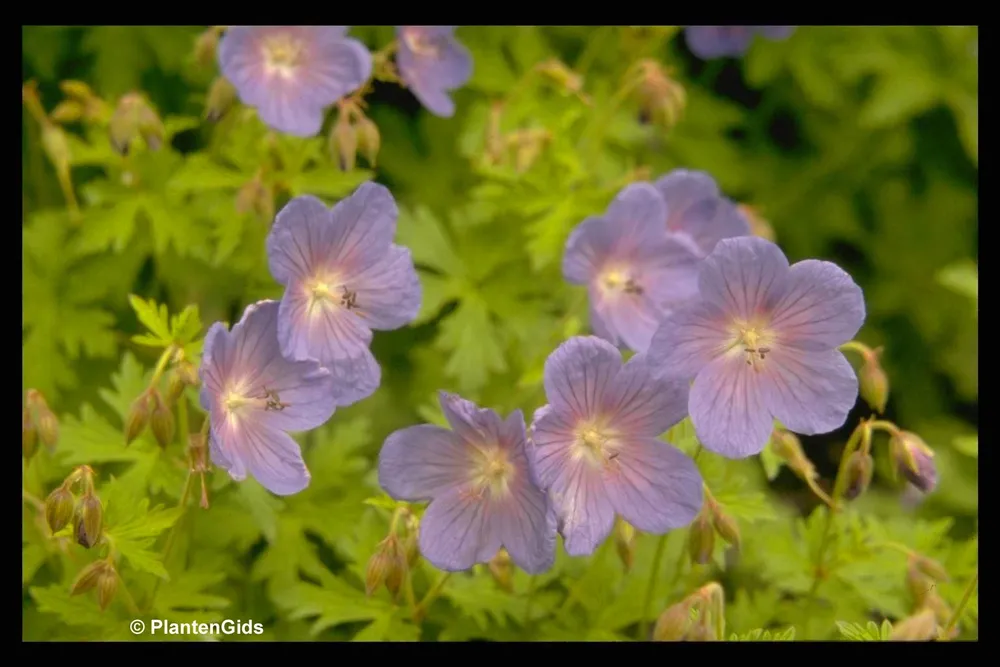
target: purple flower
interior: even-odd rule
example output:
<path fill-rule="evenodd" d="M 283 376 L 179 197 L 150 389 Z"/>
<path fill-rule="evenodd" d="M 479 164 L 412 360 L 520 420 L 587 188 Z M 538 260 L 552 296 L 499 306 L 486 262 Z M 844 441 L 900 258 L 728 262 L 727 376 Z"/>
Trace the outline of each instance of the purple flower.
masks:
<path fill-rule="evenodd" d="M 440 404 L 452 431 L 428 423 L 396 431 L 387 438 L 380 453 L 378 468 L 379 482 L 389 495 L 399 500 L 418 501 L 431 500 L 420 524 L 419 545 L 422 553 L 434 566 L 447 571 L 460 571 L 491 560 L 501 547 L 506 548 L 513 562 L 528 573 L 538 573 L 550 569 L 555 557 L 556 517 L 549 499 L 538 485 L 527 449 L 524 418 L 519 409 L 504 420 L 496 413 L 450 393 L 440 392 Z"/>
<path fill-rule="evenodd" d="M 748 235 L 752 232 L 748 221 L 733 202 L 722 195 L 714 179 L 707 172 L 682 169 L 676 169 L 657 180 L 654 185 L 666 202 L 668 210 L 666 225 L 668 232 L 689 245 L 701 257 L 707 256 L 720 239 Z"/>
<path fill-rule="evenodd" d="M 703 499 L 703 483 L 696 465 L 686 454 L 656 438 L 686 416 L 688 382 L 655 380 L 641 354 L 623 365 L 620 352 L 605 340 L 594 337 L 574 337 L 562 344 L 547 360 L 543 377 L 549 403 L 535 412 L 530 436 L 534 449 L 535 464 L 541 484 L 550 492 L 558 513 L 567 552 L 571 555 L 590 555 L 611 531 L 616 513 L 637 529 L 651 533 L 663 533 L 689 524 L 700 511 Z"/>
<path fill-rule="evenodd" d="M 830 432 L 843 424 L 858 395 L 858 381 L 853 368 L 837 348 L 856 334 L 866 317 L 862 291 L 844 271 L 830 262 L 806 260 L 791 266 L 778 246 L 762 238 L 749 236 L 721 240 L 703 263 L 699 275 L 700 299 L 666 318 L 654 336 L 647 356 L 659 376 L 695 380 L 690 395 L 690 414 L 699 439 L 706 448 L 729 458 L 743 458 L 759 453 L 767 443 L 776 417 L 788 430 L 807 435 Z"/>
<path fill-rule="evenodd" d="M 297 136 L 308 137 L 317 134 L 322 126 L 324 109 L 360 87 L 368 80 L 372 69 L 371 55 L 360 41 L 346 37 L 347 26 L 230 26 L 221 41 L 218 50 L 221 73 L 235 86 L 242 102 L 256 108 L 261 121 L 276 130 Z"/>
<path fill-rule="evenodd" d="M 697 295 L 697 266 L 699 259 L 686 244 L 665 234 L 664 223 L 668 216 L 668 206 L 651 184 L 637 183 L 628 186 L 617 195 L 604 216 L 586 218 L 569 236 L 561 268 L 565 279 L 572 284 L 588 286 L 590 301 L 590 321 L 595 334 L 616 345 L 624 344 L 638 353 L 645 350 L 662 317 L 673 307 Z"/>
<path fill-rule="evenodd" d="M 290 495 L 306 489 L 311 479 L 298 445 L 286 432 L 312 430 L 327 421 L 335 411 L 337 389 L 333 376 L 314 361 L 289 361 L 280 354 L 277 338 L 278 301 L 262 301 L 247 307 L 241 320 L 230 331 L 221 323 L 214 323 L 205 337 L 200 374 L 201 381 L 200 404 L 209 415 L 211 426 L 211 457 L 213 462 L 227 471 L 234 480 L 240 481 L 251 475 L 267 489 L 278 495 Z"/>
<path fill-rule="evenodd" d="M 472 75 L 472 57 L 468 50 L 454 38 L 455 26 L 401 26 L 396 29 L 399 45 L 396 61 L 400 76 L 421 103 L 436 116 L 450 117 L 454 114 L 455 108 L 448 92 L 465 84 Z"/>
<path fill-rule="evenodd" d="M 315 359 L 328 368 L 347 389 L 342 392 L 340 405 L 347 405 L 372 394 L 380 383 L 381 370 L 369 348 L 373 330 L 397 330 L 415 318 L 420 306 L 421 288 L 409 249 L 393 244 L 398 210 L 391 193 L 383 186 L 368 181 L 330 210 L 320 199 L 304 195 L 291 200 L 277 215 L 267 240 L 270 271 L 277 282 L 286 287 L 280 306 L 277 337 L 284 355 L 293 360 Z"/>
<path fill-rule="evenodd" d="M 795 26 L 688 26 L 685 31 L 685 37 L 690 51 L 700 58 L 705 60 L 721 57 L 733 57 L 742 55 L 749 46 L 755 34 L 759 34 L 771 40 L 782 40 L 790 36 L 795 31 Z"/>

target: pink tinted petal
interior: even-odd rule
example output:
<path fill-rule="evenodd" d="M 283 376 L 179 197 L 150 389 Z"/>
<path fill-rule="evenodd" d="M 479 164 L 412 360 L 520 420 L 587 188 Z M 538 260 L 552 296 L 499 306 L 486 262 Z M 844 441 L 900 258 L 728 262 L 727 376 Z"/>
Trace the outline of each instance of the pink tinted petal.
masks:
<path fill-rule="evenodd" d="M 349 197 L 337 203 L 332 212 L 333 231 L 331 235 L 331 252 L 328 265 L 358 272 L 383 259 L 389 251 L 395 234 L 398 208 L 390 192 L 385 186 L 370 181 L 363 184 Z"/>
<path fill-rule="evenodd" d="M 349 280 L 349 288 L 356 293 L 356 301 L 359 316 L 373 329 L 392 330 L 404 326 L 416 318 L 421 305 L 421 285 L 414 266 L 410 250 L 404 247 L 393 245 L 383 259 L 355 275 Z"/>
<path fill-rule="evenodd" d="M 372 338 L 372 332 L 354 312 L 335 304 L 322 304 L 310 305 L 310 298 L 305 287 L 293 282 L 286 290 L 280 305 L 277 336 L 285 357 L 298 360 L 314 359 L 325 365 L 338 361 L 356 359 L 368 348 Z"/>
<path fill-rule="evenodd" d="M 590 325 L 594 335 L 610 342 L 615 345 L 621 343 L 621 338 L 616 331 L 611 329 L 595 306 L 596 297 L 592 293 L 589 306 L 589 317 Z"/>
<path fill-rule="evenodd" d="M 789 430 L 806 435 L 824 434 L 841 427 L 845 422 L 858 397 L 858 379 L 851 365 L 839 350 L 809 352 L 781 347 L 774 349 L 766 359 L 764 377 L 761 387 L 764 392 L 764 400 L 770 413 Z"/>
<path fill-rule="evenodd" d="M 601 293 L 596 290 L 591 290 L 591 299 L 594 311 L 598 314 L 605 332 L 611 334 L 605 338 L 614 345 L 624 344 L 631 350 L 640 352 L 646 349 L 659 323 L 659 310 L 645 294 L 640 295 L 627 293 Z"/>
<path fill-rule="evenodd" d="M 201 382 L 201 387 L 199 393 L 200 404 L 203 410 L 208 411 L 212 410 L 218 394 L 223 391 L 226 380 L 229 375 L 231 367 L 231 361 L 227 346 L 229 333 L 223 324 L 217 322 L 211 326 L 205 336 L 203 344 L 202 361 L 199 367 L 199 378 Z"/>
<path fill-rule="evenodd" d="M 740 459 L 759 454 L 766 444 L 772 431 L 773 421 L 766 401 L 764 372 L 758 372 L 746 364 L 744 355 L 726 355 L 711 362 L 697 376 L 690 393 L 689 409 L 698 439 L 705 448 L 728 458 Z"/>
<path fill-rule="evenodd" d="M 715 181 L 707 172 L 683 169 L 675 169 L 659 179 L 653 184 L 664 199 L 668 208 L 668 214 L 665 222 L 668 230 L 677 231 L 681 228 L 685 214 L 692 205 L 702 200 L 716 198 L 720 196 L 719 188 Z"/>
<path fill-rule="evenodd" d="M 244 469 L 265 488 L 277 495 L 292 495 L 305 489 L 310 484 L 310 474 L 303 460 L 298 444 L 284 432 L 253 419 L 239 420 L 234 426 L 215 429 L 214 434 L 219 440 L 219 446 L 233 462 L 240 462 L 232 468 L 238 472 Z"/>
<path fill-rule="evenodd" d="M 331 418 L 339 401 L 345 394 L 345 389 L 328 369 L 316 367 L 310 362 L 292 362 L 279 357 L 260 374 L 261 396 L 274 391 L 278 401 L 285 405 L 281 410 L 269 411 L 262 417 L 268 425 L 289 432 L 304 431 L 319 427 Z"/>
<path fill-rule="evenodd" d="M 311 277 L 319 267 L 323 266 L 331 249 L 333 233 L 331 211 L 321 200 L 308 194 L 290 200 L 278 213 L 268 235 L 266 243 L 270 272 L 278 283 L 286 286 L 292 281 Z"/>
<path fill-rule="evenodd" d="M 691 379 L 706 365 L 725 350 L 732 336 L 728 331 L 724 313 L 714 305 L 704 302 L 697 302 L 681 308 L 667 316 L 661 323 L 650 344 L 647 356 L 657 375 L 670 378 Z"/>
<path fill-rule="evenodd" d="M 403 26 L 396 32 L 401 38 L 398 64 L 404 78 L 420 86 L 445 90 L 457 88 L 465 84 L 472 75 L 473 64 L 470 51 L 454 38 L 454 26 Z M 405 32 L 417 30 L 426 39 L 431 40 L 438 50 L 437 54 L 413 52 L 403 36 Z"/>
<path fill-rule="evenodd" d="M 573 337 L 560 345 L 546 360 L 544 371 L 544 385 L 548 400 L 558 411 L 565 411 L 577 417 L 588 417 L 596 415 L 604 404 L 606 393 L 615 376 L 620 372 L 622 366 L 621 353 L 608 342 L 595 337 Z"/>
<path fill-rule="evenodd" d="M 710 254 L 720 239 L 750 235 L 749 222 L 736 206 L 728 200 L 718 197 L 713 199 L 706 199 L 695 203 L 686 210 L 677 223 L 674 233 L 687 237 L 703 256 Z"/>
<path fill-rule="evenodd" d="M 614 380 L 608 395 L 608 411 L 615 431 L 626 436 L 658 436 L 682 420 L 688 414 L 689 384 L 686 380 L 670 380 L 654 379 L 648 359 L 640 354 L 629 360 Z"/>
<path fill-rule="evenodd" d="M 248 26 L 230 26 L 219 42 L 218 57 L 221 73 L 237 89 L 240 99 L 249 106 L 256 106 L 268 98 L 268 81 L 264 72 L 264 59 L 261 49 L 261 38 L 275 28 Z"/>
<path fill-rule="evenodd" d="M 455 394 L 439 390 L 439 401 L 443 414 L 456 435 L 461 439 L 470 444 L 500 444 L 503 433 L 503 424 L 498 414 L 493 410 L 481 408 L 474 403 Z"/>
<path fill-rule="evenodd" d="M 775 40 L 779 40 L 786 39 L 793 34 L 797 26 L 757 26 L 756 28 L 757 32 L 768 39 Z"/>
<path fill-rule="evenodd" d="M 226 471 L 234 481 L 242 481 L 246 479 L 247 471 L 241 459 L 234 449 L 235 444 L 231 436 L 227 437 L 223 426 L 219 428 L 212 426 L 209 439 L 209 450 L 212 463 Z M 223 424 L 222 421 L 213 420 L 213 424 Z"/>
<path fill-rule="evenodd" d="M 615 511 L 638 530 L 658 534 L 688 525 L 701 510 L 703 498 L 703 483 L 699 470 L 691 458 L 672 446 L 650 437 L 639 437 L 627 441 L 618 451 L 618 456 L 604 475 L 604 485 Z"/>
<path fill-rule="evenodd" d="M 385 441 L 379 455 L 378 476 L 380 486 L 394 499 L 414 502 L 426 500 L 440 496 L 466 482 L 472 469 L 471 451 L 455 434 L 436 426 L 424 424 L 403 429 L 391 434 Z"/>
<path fill-rule="evenodd" d="M 703 59 L 709 59 L 726 56 L 738 56 L 745 52 L 753 38 L 753 33 L 748 26 L 688 26 L 684 33 L 687 44 L 692 53 Z"/>
<path fill-rule="evenodd" d="M 786 258 L 778 246 L 762 238 L 746 236 L 721 240 L 703 262 L 699 276 L 699 287 L 703 299 L 722 309 L 726 314 L 747 320 L 763 313 L 780 298 L 785 288 L 789 266 Z"/>
<path fill-rule="evenodd" d="M 610 533 L 614 520 L 614 511 L 606 493 L 600 471 L 593 468 L 584 460 L 573 455 L 572 448 L 574 444 L 573 425 L 549 405 L 535 412 L 531 435 L 535 465 L 540 483 L 548 491 L 558 517 L 567 553 L 572 556 L 590 555 Z"/>
<path fill-rule="evenodd" d="M 421 521 L 418 540 L 421 553 L 433 566 L 445 571 L 461 571 L 469 569 L 475 564 L 489 562 L 502 545 L 497 529 L 491 525 L 493 517 L 488 498 L 477 497 L 460 488 L 454 488 L 433 499 L 425 512 Z"/>
<path fill-rule="evenodd" d="M 601 268 L 610 255 L 616 239 L 616 226 L 605 218 L 599 217 L 588 217 L 570 233 L 562 261 L 562 271 L 564 279 L 571 284 L 582 285 L 588 284 Z"/>
<path fill-rule="evenodd" d="M 773 308 L 772 326 L 780 338 L 782 346 L 790 346 L 805 350 L 820 350 L 834 348 L 852 339 L 857 333 L 865 320 L 866 310 L 862 291 L 848 274 L 833 263 L 815 260 L 806 260 L 797 263 L 790 268 L 786 292 Z"/>

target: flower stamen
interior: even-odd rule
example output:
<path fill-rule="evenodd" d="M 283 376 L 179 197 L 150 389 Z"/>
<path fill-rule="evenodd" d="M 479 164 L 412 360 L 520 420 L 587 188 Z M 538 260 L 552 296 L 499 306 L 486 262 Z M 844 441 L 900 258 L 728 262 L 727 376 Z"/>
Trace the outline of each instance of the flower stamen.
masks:
<path fill-rule="evenodd" d="M 270 37 L 264 41 L 263 50 L 265 68 L 269 74 L 275 74 L 287 78 L 293 76 L 302 59 L 303 53 L 303 46 L 302 41 L 283 33 Z"/>

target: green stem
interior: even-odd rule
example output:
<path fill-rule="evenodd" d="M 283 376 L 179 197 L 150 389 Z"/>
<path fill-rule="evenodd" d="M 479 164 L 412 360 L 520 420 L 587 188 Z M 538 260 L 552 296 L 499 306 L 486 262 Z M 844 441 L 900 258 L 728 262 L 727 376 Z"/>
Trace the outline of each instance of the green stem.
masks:
<path fill-rule="evenodd" d="M 156 386 L 166 369 L 175 351 L 174 345 L 169 345 L 161 355 L 154 370 L 149 386 L 152 387 Z"/>
<path fill-rule="evenodd" d="M 451 576 L 451 572 L 445 572 L 438 580 L 416 607 L 414 614 L 415 620 L 420 623 L 427 611 L 428 606 L 437 598 L 445 584 Z"/>
<path fill-rule="evenodd" d="M 121 592 L 123 596 L 123 601 L 128 610 L 134 617 L 138 617 L 141 613 L 123 578 L 120 574 L 117 574 Z"/>
<path fill-rule="evenodd" d="M 968 584 L 965 590 L 962 598 L 945 627 L 942 633 L 943 638 L 947 638 L 958 623 L 960 618 L 969 602 L 972 594 L 978 585 L 978 567 L 976 572 Z"/>
<path fill-rule="evenodd" d="M 882 430 L 886 432 L 891 436 L 898 435 L 900 430 L 899 427 L 891 422 L 884 420 L 873 420 L 869 422 L 869 427 L 875 430 Z"/>
<path fill-rule="evenodd" d="M 605 43 L 615 28 L 611 26 L 603 26 L 597 29 L 596 34 L 591 36 L 588 40 L 584 49 L 574 64 L 573 68 L 577 74 L 583 77 L 598 55 L 604 51 Z"/>
<path fill-rule="evenodd" d="M 186 454 L 189 441 L 189 420 L 187 406 L 187 399 L 182 392 L 177 403 L 177 408 L 179 432 L 180 442 Z"/>
<path fill-rule="evenodd" d="M 181 522 L 186 511 L 194 477 L 193 473 L 189 470 L 178 506 L 182 511 L 169 533 L 162 556 L 161 561 L 165 564 L 172 551 L 178 529 L 178 526 Z M 149 605 L 149 609 L 152 609 L 162 578 L 157 577 L 150 595 Z"/>
<path fill-rule="evenodd" d="M 526 599 L 525 612 L 523 626 L 528 627 L 531 620 L 531 612 L 533 604 L 537 575 L 532 575 L 529 580 L 528 585 L 528 589 Z"/>
<path fill-rule="evenodd" d="M 643 613 L 641 619 L 638 640 L 644 641 L 648 638 L 650 624 L 649 619 L 649 613 L 657 582 L 661 568 L 662 559 L 664 554 L 669 533 L 665 533 L 659 538 L 653 560 L 649 581 L 643 605 Z"/>

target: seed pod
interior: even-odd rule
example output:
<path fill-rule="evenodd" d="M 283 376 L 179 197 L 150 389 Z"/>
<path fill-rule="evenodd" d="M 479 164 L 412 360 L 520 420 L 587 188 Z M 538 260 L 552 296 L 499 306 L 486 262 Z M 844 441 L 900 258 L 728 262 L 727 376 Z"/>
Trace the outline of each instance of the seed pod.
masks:
<path fill-rule="evenodd" d="M 114 598 L 118 588 L 119 577 L 114 567 L 109 563 L 107 567 L 98 575 L 96 586 L 99 606 L 102 611 L 108 607 Z"/>

